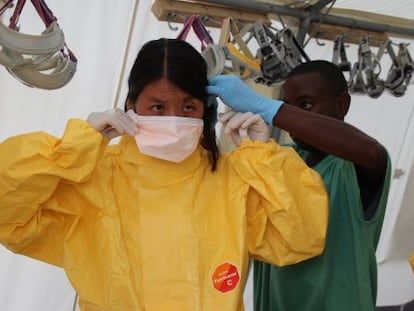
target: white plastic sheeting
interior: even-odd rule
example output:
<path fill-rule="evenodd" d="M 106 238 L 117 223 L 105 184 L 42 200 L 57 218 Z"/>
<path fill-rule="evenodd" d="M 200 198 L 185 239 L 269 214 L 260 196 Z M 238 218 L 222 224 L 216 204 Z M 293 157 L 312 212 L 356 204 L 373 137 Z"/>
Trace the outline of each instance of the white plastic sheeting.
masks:
<path fill-rule="evenodd" d="M 63 88 L 51 91 L 29 88 L 13 78 L 4 68 L 0 68 L 0 141 L 11 135 L 40 130 L 61 136 L 66 120 L 73 117 L 86 118 L 90 112 L 107 110 L 115 106 L 122 107 L 125 98 L 127 75 L 139 48 L 146 41 L 161 37 L 174 37 L 179 33 L 170 29 L 166 22 L 158 22 L 150 11 L 151 0 L 126 0 L 122 1 L 104 0 L 76 0 L 68 1 L 48 0 L 47 3 L 56 16 L 65 34 L 66 43 L 79 59 L 78 69 L 73 79 Z M 414 251 L 413 227 L 414 221 L 413 196 L 414 182 L 414 100 L 414 85 L 410 85 L 404 97 L 397 98 L 385 92 L 377 100 L 364 95 L 354 95 L 347 120 L 376 138 L 387 147 L 391 155 L 394 169 L 399 169 L 403 174 L 392 181 L 387 214 L 378 252 L 379 270 L 379 284 L 378 305 L 402 304 L 414 298 L 414 275 L 410 272 L 407 260 L 409 253 Z M 12 253 L 0 246 L 0 311 L 68 311 L 73 309 L 75 293 L 61 269 Z M 414 19 L 414 4 L 411 0 L 389 2 L 372 0 L 368 1 L 345 0 L 336 2 L 335 6 L 364 10 Z M 28 1 L 20 19 L 22 32 L 38 32 L 44 28 Z M 312 39 L 305 49 L 310 58 L 332 60 L 332 42 L 326 42 L 321 47 Z M 252 287 L 249 281 L 245 295 L 246 310 L 252 310 Z M 349 60 L 355 62 L 357 46 L 350 46 L 347 50 Z M 189 40 L 197 49 L 201 46 L 190 33 Z M 381 62 L 385 75 L 391 63 L 385 60 Z M 218 39 L 217 30 L 212 30 L 213 38 Z M 410 45 L 409 50 L 414 54 L 414 48 Z M 399 42 L 408 40 L 394 39 Z M 137 13 L 133 21 L 135 8 Z"/>

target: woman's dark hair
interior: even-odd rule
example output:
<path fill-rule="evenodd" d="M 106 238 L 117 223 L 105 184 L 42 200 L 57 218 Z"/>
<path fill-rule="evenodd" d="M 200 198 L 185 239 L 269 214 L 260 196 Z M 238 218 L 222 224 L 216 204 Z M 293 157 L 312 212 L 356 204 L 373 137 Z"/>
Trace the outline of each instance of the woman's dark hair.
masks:
<path fill-rule="evenodd" d="M 201 143 L 204 148 L 209 151 L 213 172 L 216 168 L 219 154 L 216 138 L 215 125 L 217 118 L 217 106 L 207 99 L 206 87 L 208 83 L 207 76 L 207 66 L 205 60 L 197 50 L 184 40 L 160 38 L 162 39 L 154 40 L 145 43 L 139 52 L 131 70 L 128 82 L 128 99 L 131 103 L 135 103 L 139 95 L 146 86 L 162 78 L 165 78 L 172 83 L 185 92 L 198 99 L 203 101 L 205 107 L 203 118 L 204 124 L 203 135 Z"/>
<path fill-rule="evenodd" d="M 324 60 L 314 60 L 307 62 L 303 63 L 296 67 L 289 73 L 288 77 L 309 73 L 319 73 L 323 80 L 326 84 L 326 89 L 330 91 L 331 95 L 335 97 L 339 95 L 344 92 L 348 92 L 348 86 L 345 78 L 341 70 L 338 66 L 331 62 Z"/>

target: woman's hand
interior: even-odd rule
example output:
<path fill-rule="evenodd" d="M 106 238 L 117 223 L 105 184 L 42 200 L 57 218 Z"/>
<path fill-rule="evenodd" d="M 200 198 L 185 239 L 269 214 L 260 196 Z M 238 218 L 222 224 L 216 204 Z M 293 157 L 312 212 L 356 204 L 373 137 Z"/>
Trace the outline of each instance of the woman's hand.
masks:
<path fill-rule="evenodd" d="M 105 137 L 109 139 L 125 134 L 132 136 L 135 136 L 137 132 L 137 127 L 132 118 L 120 109 L 118 108 L 102 112 L 93 112 L 88 116 L 87 121 L 95 130 L 99 132 Z"/>
<path fill-rule="evenodd" d="M 271 129 L 262 118 L 260 115 L 254 114 L 250 112 L 241 113 L 232 110 L 219 115 L 219 119 L 222 123 L 224 128 L 225 133 L 230 135 L 234 143 L 238 146 L 245 140 L 268 142 L 270 135 Z"/>

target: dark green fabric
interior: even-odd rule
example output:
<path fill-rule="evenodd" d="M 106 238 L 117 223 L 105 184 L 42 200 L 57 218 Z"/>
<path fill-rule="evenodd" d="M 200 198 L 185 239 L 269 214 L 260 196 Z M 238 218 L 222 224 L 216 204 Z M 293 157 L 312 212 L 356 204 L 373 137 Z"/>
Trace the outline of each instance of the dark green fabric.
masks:
<path fill-rule="evenodd" d="M 330 200 L 330 211 L 326 245 L 323 255 L 314 258 L 294 265 L 283 267 L 277 267 L 258 261 L 254 261 L 254 303 L 255 311 L 374 311 L 375 307 L 377 288 L 377 267 L 375 252 L 378 242 L 384 217 L 390 182 L 391 165 L 389 160 L 386 174 L 384 181 L 372 203 L 377 205 L 375 213 L 369 221 L 365 221 L 355 169 L 352 163 L 333 156 L 328 156 L 314 168 L 322 177 L 326 185 Z M 306 157 L 306 152 L 298 151 L 302 158 Z"/>

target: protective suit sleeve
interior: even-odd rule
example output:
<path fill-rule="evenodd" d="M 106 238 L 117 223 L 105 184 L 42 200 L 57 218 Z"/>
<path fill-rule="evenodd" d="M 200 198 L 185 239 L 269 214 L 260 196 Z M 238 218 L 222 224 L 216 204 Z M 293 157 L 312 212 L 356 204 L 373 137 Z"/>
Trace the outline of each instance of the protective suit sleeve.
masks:
<path fill-rule="evenodd" d="M 411 268 L 414 274 L 414 252 L 413 252 L 410 257 L 409 260 L 411 267 Z"/>
<path fill-rule="evenodd" d="M 328 198 L 323 180 L 317 172 L 308 167 L 295 151 L 289 147 L 281 147 L 272 140 L 268 143 L 246 141 L 233 152 L 231 162 L 237 173 L 249 186 L 246 209 L 248 240 L 248 247 L 252 257 L 256 259 L 280 266 L 296 263 L 321 254 L 324 248 L 328 218 Z"/>
<path fill-rule="evenodd" d="M 56 197 L 57 187 L 63 183 L 69 184 L 82 183 L 88 180 L 109 141 L 90 127 L 88 123 L 81 120 L 73 119 L 68 122 L 64 135 L 61 139 L 42 132 L 38 132 L 20 135 L 9 138 L 0 144 L 0 242 L 13 251 L 25 254 L 53 264 L 59 265 L 61 260 L 64 238 L 76 221 L 79 211 L 79 206 L 76 202 L 76 197 L 67 198 L 63 200 Z"/>

